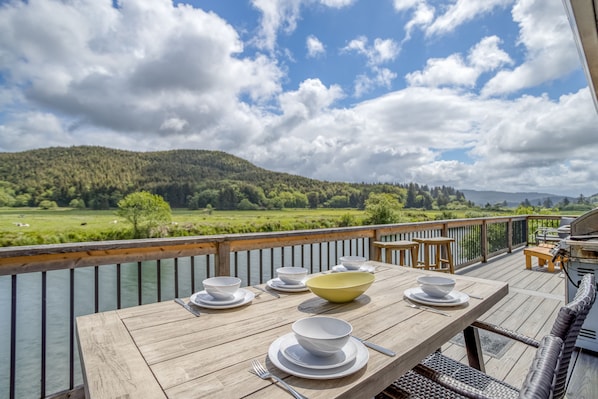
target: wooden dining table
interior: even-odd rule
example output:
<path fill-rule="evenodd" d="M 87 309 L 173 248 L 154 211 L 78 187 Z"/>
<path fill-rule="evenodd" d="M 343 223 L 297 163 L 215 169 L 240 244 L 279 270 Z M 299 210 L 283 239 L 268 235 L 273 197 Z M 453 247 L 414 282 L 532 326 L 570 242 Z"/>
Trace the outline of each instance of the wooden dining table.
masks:
<path fill-rule="evenodd" d="M 278 292 L 279 298 L 250 287 L 243 287 L 258 295 L 247 305 L 229 309 L 200 309 L 201 315 L 196 317 L 174 301 L 168 301 L 82 316 L 75 320 L 86 395 L 88 399 L 109 398 L 278 398 L 291 397 L 282 387 L 271 380 L 263 380 L 251 372 L 251 361 L 257 359 L 274 374 L 282 378 L 302 394 L 310 398 L 371 398 L 431 353 L 439 348 L 481 316 L 508 293 L 508 283 L 456 275 L 456 290 L 478 296 L 461 305 L 441 308 L 448 316 L 407 306 L 404 290 L 417 286 L 417 276 L 440 273 L 369 261 L 375 268 L 375 281 L 367 291 L 352 302 L 340 304 L 327 302 L 308 291 L 296 293 Z M 323 315 L 339 318 L 352 323 L 354 335 L 395 351 L 394 358 L 368 348 L 369 358 L 365 366 L 351 375 L 330 379 L 308 379 L 290 375 L 277 368 L 268 357 L 269 346 L 278 338 L 291 332 L 291 324 L 300 318 Z M 271 289 L 262 283 L 261 288 Z"/>

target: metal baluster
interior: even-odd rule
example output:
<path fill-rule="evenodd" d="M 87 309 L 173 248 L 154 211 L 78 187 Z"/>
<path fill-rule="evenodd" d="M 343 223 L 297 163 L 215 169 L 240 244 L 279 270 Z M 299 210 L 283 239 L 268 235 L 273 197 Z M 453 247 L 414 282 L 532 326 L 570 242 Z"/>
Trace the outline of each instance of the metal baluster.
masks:
<path fill-rule="evenodd" d="M 117 292 L 117 309 L 121 309 L 121 265 L 119 262 L 116 266 L 117 276 L 116 286 Z"/>
<path fill-rule="evenodd" d="M 41 382 L 40 397 L 42 398 L 46 397 L 46 330 L 47 308 L 47 280 L 46 271 L 42 271 L 42 283 L 41 318 L 42 316 L 41 325 Z"/>
<path fill-rule="evenodd" d="M 17 308 L 17 275 L 12 274 L 11 279 L 11 328 L 10 351 L 10 366 L 9 399 L 15 399 L 15 376 L 16 354 L 16 320 L 17 314 L 16 312 Z"/>
<path fill-rule="evenodd" d="M 156 280 L 157 278 L 157 301 L 160 302 L 161 300 L 161 261 L 159 258 L 156 263 L 157 267 Z"/>
<path fill-rule="evenodd" d="M 141 305 L 142 303 L 142 262 L 140 261 L 138 261 L 138 305 Z"/>
<path fill-rule="evenodd" d="M 70 313 L 70 326 L 69 349 L 69 389 L 73 390 L 74 384 L 74 356 L 75 338 L 74 334 L 75 318 L 74 304 L 75 290 L 75 269 L 70 269 L 70 307 L 69 305 Z"/>
<path fill-rule="evenodd" d="M 179 283 L 178 274 L 179 276 L 178 269 L 178 258 L 174 258 L 174 283 L 175 297 L 178 298 L 179 296 Z"/>
<path fill-rule="evenodd" d="M 247 284 L 248 286 L 251 285 L 251 276 L 250 271 L 251 259 L 251 255 L 250 250 L 247 250 L 246 252 L 247 262 L 246 266 L 247 280 Z"/>
<path fill-rule="evenodd" d="M 263 251 L 260 247 L 259 252 L 259 282 L 260 284 L 263 283 Z"/>
<path fill-rule="evenodd" d="M 99 313 L 99 266 L 95 266 L 94 269 L 94 309 L 95 313 Z"/>
<path fill-rule="evenodd" d="M 191 256 L 190 258 L 191 270 L 190 269 L 191 277 L 191 292 L 194 293 L 195 291 L 195 256 Z"/>

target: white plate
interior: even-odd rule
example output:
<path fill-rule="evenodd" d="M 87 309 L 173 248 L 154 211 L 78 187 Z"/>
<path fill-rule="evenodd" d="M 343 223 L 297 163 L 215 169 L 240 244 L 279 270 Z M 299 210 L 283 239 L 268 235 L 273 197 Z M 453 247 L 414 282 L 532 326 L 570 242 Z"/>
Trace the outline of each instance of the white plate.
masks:
<path fill-rule="evenodd" d="M 351 337 L 351 340 L 354 340 L 357 350 L 356 358 L 348 363 L 342 366 L 330 369 L 316 369 L 299 366 L 287 360 L 280 351 L 280 345 L 285 336 L 275 340 L 269 347 L 268 356 L 272 363 L 281 370 L 295 376 L 310 379 L 331 379 L 340 378 L 355 373 L 366 365 L 369 359 L 369 354 L 367 348 L 360 342 Z"/>
<path fill-rule="evenodd" d="M 241 301 L 246 294 L 239 289 L 230 299 L 223 300 L 217 299 L 213 297 L 204 290 L 199 292 L 195 294 L 195 300 L 201 304 L 212 305 L 219 305 L 219 306 L 232 304 Z"/>
<path fill-rule="evenodd" d="M 285 358 L 296 365 L 312 369 L 329 369 L 342 366 L 354 360 L 357 354 L 357 346 L 354 340 L 349 340 L 342 350 L 330 356 L 315 356 L 304 349 L 297 341 L 294 333 L 290 333 L 283 336 L 280 345 L 280 351 Z"/>
<path fill-rule="evenodd" d="M 375 272 L 375 267 L 370 265 L 364 265 L 362 266 L 358 269 L 354 270 L 350 270 L 345 267 L 345 266 L 341 265 L 337 265 L 332 267 L 332 272 L 357 272 L 357 271 L 373 273 Z"/>
<path fill-rule="evenodd" d="M 190 301 L 196 305 L 201 307 L 213 309 L 227 309 L 242 306 L 246 304 L 251 302 L 255 296 L 254 292 L 241 288 L 240 288 L 235 295 L 235 296 L 239 295 L 240 299 L 236 302 L 229 304 L 225 305 L 219 304 L 210 304 L 202 302 L 197 298 L 198 293 L 191 294 Z"/>
<path fill-rule="evenodd" d="M 280 279 L 276 278 L 270 280 L 266 283 L 270 288 L 281 291 L 290 292 L 297 292 L 308 291 L 307 285 L 302 284 L 292 285 L 283 283 Z"/>
<path fill-rule="evenodd" d="M 418 299 L 421 300 L 438 303 L 449 303 L 458 302 L 459 298 L 458 291 L 452 291 L 444 297 L 441 298 L 433 297 L 427 294 L 420 288 L 414 290 L 411 294 Z"/>
<path fill-rule="evenodd" d="M 444 306 L 442 307 L 451 306 L 456 306 L 461 305 L 469 301 L 469 296 L 466 294 L 455 290 L 450 293 L 458 299 L 456 301 L 446 302 L 435 302 L 418 298 L 414 293 L 418 291 L 421 292 L 421 288 L 415 287 L 416 288 L 411 288 L 404 291 L 404 295 L 409 299 L 422 304 L 437 306 Z"/>

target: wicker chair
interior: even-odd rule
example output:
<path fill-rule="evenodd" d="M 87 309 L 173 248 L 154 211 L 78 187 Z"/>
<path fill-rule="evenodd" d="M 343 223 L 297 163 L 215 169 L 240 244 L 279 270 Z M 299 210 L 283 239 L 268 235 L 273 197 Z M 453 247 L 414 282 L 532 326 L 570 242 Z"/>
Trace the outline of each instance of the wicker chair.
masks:
<path fill-rule="evenodd" d="M 547 398 L 561 398 L 565 395 L 568 369 L 572 353 L 581 328 L 595 300 L 596 294 L 596 285 L 594 275 L 589 273 L 582 278 L 573 301 L 561 308 L 550 333 L 539 342 L 533 339 L 497 326 L 479 322 L 473 323 L 476 327 L 486 329 L 538 348 L 528 374 L 520 390 L 471 367 L 465 365 L 437 352 L 430 355 L 412 370 L 402 376 L 378 395 L 375 399 L 406 398 L 530 398 L 536 399 Z"/>

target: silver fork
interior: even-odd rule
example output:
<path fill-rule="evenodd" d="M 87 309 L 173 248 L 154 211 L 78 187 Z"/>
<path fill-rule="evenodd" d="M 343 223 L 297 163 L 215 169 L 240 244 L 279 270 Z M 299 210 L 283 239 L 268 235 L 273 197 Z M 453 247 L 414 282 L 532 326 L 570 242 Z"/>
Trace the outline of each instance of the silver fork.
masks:
<path fill-rule="evenodd" d="M 309 399 L 302 395 L 289 385 L 283 380 L 276 376 L 272 374 L 266 369 L 262 365 L 259 361 L 254 359 L 252 362 L 252 366 L 256 375 L 263 379 L 272 379 L 280 383 L 297 399 Z"/>

